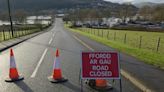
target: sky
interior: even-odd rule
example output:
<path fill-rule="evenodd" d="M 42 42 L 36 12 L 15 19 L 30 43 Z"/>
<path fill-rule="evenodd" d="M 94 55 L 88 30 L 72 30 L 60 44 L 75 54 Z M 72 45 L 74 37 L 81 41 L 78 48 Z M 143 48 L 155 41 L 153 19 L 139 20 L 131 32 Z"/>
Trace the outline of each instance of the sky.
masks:
<path fill-rule="evenodd" d="M 160 3 L 164 3 L 164 0 L 106 0 L 104 1 L 109 1 L 119 3 L 127 2 L 138 3 L 143 2 L 147 2 Z"/>

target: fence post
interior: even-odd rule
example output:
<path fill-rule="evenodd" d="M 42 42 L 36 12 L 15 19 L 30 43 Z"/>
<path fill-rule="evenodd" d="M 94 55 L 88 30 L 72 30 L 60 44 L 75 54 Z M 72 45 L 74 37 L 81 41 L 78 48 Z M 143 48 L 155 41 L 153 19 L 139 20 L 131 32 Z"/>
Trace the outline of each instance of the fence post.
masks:
<path fill-rule="evenodd" d="M 19 32 L 20 34 L 20 30 L 15 29 L 17 32 L 17 37 L 21 36 L 20 35 Z"/>
<path fill-rule="evenodd" d="M 13 38 L 12 35 L 12 31 L 10 30 L 9 29 L 10 39 Z"/>
<path fill-rule="evenodd" d="M 17 33 L 17 37 L 19 37 L 19 32 L 20 30 L 15 29 Z"/>
<path fill-rule="evenodd" d="M 25 29 L 21 30 L 21 36 L 23 36 L 23 30 Z"/>
<path fill-rule="evenodd" d="M 4 28 L 3 31 L 3 39 L 6 40 L 5 35 Z"/>
<path fill-rule="evenodd" d="M 89 29 L 88 28 L 85 32 L 88 33 L 88 30 L 91 30 Z"/>
<path fill-rule="evenodd" d="M 84 27 L 80 28 L 83 29 L 81 31 L 83 32 Z"/>
<path fill-rule="evenodd" d="M 88 29 L 87 31 L 86 29 L 86 33 L 88 33 L 88 31 L 91 29 Z"/>
<path fill-rule="evenodd" d="M 91 34 L 95 34 L 93 32 L 95 31 L 93 30 L 92 29 Z"/>
<path fill-rule="evenodd" d="M 3 40 L 3 36 L 2 38 L 3 35 L 3 31 L 2 33 L 0 29 L 0 42 Z"/>
<path fill-rule="evenodd" d="M 29 32 L 29 27 L 26 31 L 26 36 Z M 39 28 L 39 30 L 40 30 L 40 29 Z"/>
<path fill-rule="evenodd" d="M 102 28 L 102 39 L 104 36 L 104 30 Z"/>
<path fill-rule="evenodd" d="M 14 30 L 16 33 L 16 37 L 19 37 L 18 30 L 14 29 Z"/>
<path fill-rule="evenodd" d="M 14 38 L 17 37 L 17 33 L 15 29 L 13 29 L 14 33 Z"/>
<path fill-rule="evenodd" d="M 9 34 L 10 40 L 12 38 L 11 31 L 12 30 L 9 30 Z"/>
<path fill-rule="evenodd" d="M 142 45 L 142 36 L 140 36 L 140 40 L 139 47 L 140 49 Z"/>
<path fill-rule="evenodd" d="M 95 35 L 95 31 L 97 30 L 92 31 L 94 32 L 94 36 Z"/>
<path fill-rule="evenodd" d="M 100 33 L 98 29 L 98 35 L 99 37 L 99 33 Z"/>
<path fill-rule="evenodd" d="M 91 30 L 91 34 L 93 34 L 93 30 Z"/>
<path fill-rule="evenodd" d="M 87 33 L 89 32 L 87 31 L 91 29 L 87 29 L 86 32 Z"/>
<path fill-rule="evenodd" d="M 116 31 L 114 34 L 114 40 L 116 40 Z"/>
<path fill-rule="evenodd" d="M 89 34 L 90 34 L 92 30 L 89 30 Z"/>
<path fill-rule="evenodd" d="M 126 44 L 127 34 L 128 33 L 125 33 L 124 40 L 124 44 Z"/>
<path fill-rule="evenodd" d="M 14 30 L 16 33 L 16 37 L 19 37 L 18 32 L 15 28 Z"/>
<path fill-rule="evenodd" d="M 21 32 L 23 32 L 22 36 L 24 36 L 25 32 L 24 34 L 24 30 L 27 30 L 25 29 Z"/>
<path fill-rule="evenodd" d="M 107 39 L 109 39 L 109 31 L 107 31 Z"/>
<path fill-rule="evenodd" d="M 9 30 L 10 40 L 12 38 L 12 34 L 10 28 Z"/>
<path fill-rule="evenodd" d="M 10 39 L 10 32 L 9 34 L 10 30 L 8 30 L 7 33 L 7 39 Z"/>
<path fill-rule="evenodd" d="M 156 51 L 158 52 L 159 50 L 161 38 L 160 37 L 158 38 L 157 47 Z"/>
<path fill-rule="evenodd" d="M 9 40 L 12 36 L 10 34 L 10 29 L 6 29 L 9 31 L 6 31 L 8 38 Z M 7 40 L 7 37 L 6 38 Z"/>

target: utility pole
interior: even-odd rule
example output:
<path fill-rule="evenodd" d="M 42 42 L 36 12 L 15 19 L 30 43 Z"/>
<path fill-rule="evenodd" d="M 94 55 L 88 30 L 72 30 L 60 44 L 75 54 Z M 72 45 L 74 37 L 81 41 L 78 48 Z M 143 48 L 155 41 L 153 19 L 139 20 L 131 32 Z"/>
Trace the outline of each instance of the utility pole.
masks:
<path fill-rule="evenodd" d="M 8 8 L 9 17 L 10 23 L 10 28 L 12 33 L 12 37 L 14 37 L 13 26 L 12 18 L 11 13 L 10 5 L 10 1 L 8 0 L 7 0 Z"/>

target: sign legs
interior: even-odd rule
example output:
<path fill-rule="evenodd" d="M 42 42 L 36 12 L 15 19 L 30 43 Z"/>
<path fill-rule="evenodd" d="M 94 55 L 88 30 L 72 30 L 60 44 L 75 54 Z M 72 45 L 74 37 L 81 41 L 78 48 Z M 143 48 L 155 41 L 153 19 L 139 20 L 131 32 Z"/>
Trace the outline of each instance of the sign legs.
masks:
<path fill-rule="evenodd" d="M 121 77 L 119 81 L 120 81 L 120 92 L 122 92 L 122 82 Z"/>

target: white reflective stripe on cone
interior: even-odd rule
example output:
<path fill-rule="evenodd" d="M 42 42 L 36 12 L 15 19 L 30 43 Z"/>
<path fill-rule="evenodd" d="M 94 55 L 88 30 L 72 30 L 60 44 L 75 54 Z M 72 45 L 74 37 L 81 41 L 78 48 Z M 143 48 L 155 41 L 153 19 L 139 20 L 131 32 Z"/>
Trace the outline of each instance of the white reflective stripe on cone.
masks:
<path fill-rule="evenodd" d="M 60 69 L 60 61 L 59 57 L 56 57 L 54 63 L 53 69 Z"/>
<path fill-rule="evenodd" d="M 14 56 L 11 56 L 10 59 L 10 68 L 16 68 L 16 65 Z"/>

